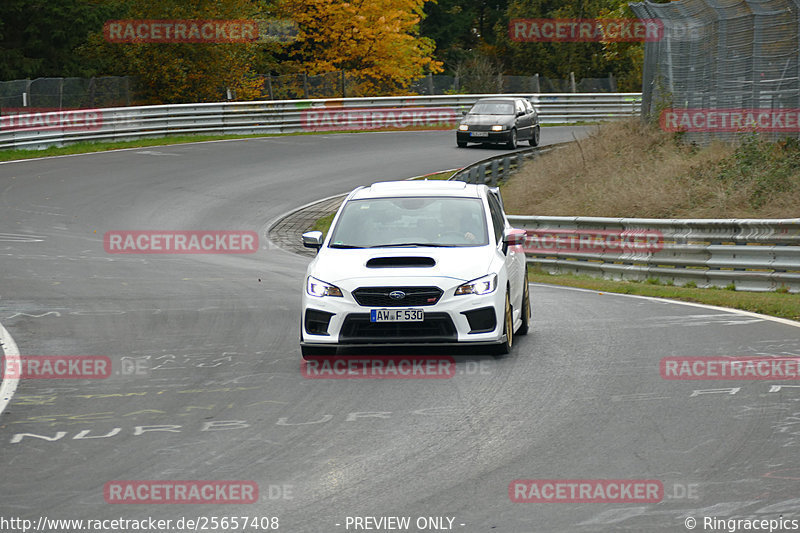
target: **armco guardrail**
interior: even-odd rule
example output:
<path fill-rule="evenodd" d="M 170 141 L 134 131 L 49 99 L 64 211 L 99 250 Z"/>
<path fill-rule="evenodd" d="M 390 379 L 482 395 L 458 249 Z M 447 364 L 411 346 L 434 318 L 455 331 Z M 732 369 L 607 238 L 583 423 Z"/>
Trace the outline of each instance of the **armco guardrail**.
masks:
<path fill-rule="evenodd" d="M 637 93 L 566 93 L 562 94 L 479 95 L 450 95 L 241 102 L 167 105 L 113 108 L 70 111 L 46 110 L 30 115 L 0 115 L 0 149 L 11 148 L 41 149 L 50 146 L 79 141 L 119 141 L 179 134 L 255 134 L 288 133 L 306 131 L 377 129 L 375 123 L 367 124 L 367 120 L 384 120 L 389 127 L 425 126 L 425 121 L 455 126 L 461 116 L 477 99 L 488 96 L 522 96 L 530 99 L 540 112 L 542 123 L 568 123 L 612 119 L 640 114 L 641 95 Z M 310 113 L 326 112 L 328 123 L 315 126 L 309 123 Z M 399 110 L 392 122 L 383 118 L 390 109 Z M 365 113 L 355 114 L 353 109 L 362 109 Z M 428 117 L 418 120 L 428 110 Z M 350 114 L 337 112 L 350 110 Z"/>
<path fill-rule="evenodd" d="M 482 160 L 463 168 L 454 173 L 448 180 L 452 181 L 463 181 L 467 183 L 477 183 L 495 186 L 521 167 L 524 160 L 537 156 L 569 143 L 554 144 L 543 147 L 531 147 L 492 157 Z"/>
<path fill-rule="evenodd" d="M 528 264 L 535 264 L 552 273 L 577 273 L 615 279 L 640 280 L 655 278 L 681 285 L 694 281 L 698 287 L 727 287 L 733 284 L 738 290 L 769 291 L 784 287 L 791 292 L 800 292 L 800 219 L 735 220 L 709 219 L 676 219 L 672 220 L 620 218 L 529 216 L 509 216 L 510 224 L 527 230 L 526 248 Z"/>

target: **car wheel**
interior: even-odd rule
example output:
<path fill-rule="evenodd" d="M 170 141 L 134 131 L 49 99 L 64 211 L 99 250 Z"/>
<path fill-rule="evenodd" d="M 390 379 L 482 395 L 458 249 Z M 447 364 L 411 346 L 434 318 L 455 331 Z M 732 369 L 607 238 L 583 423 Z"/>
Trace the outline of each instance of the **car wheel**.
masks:
<path fill-rule="evenodd" d="M 505 341 L 499 344 L 494 347 L 494 355 L 504 355 L 510 353 L 513 343 L 513 318 L 509 295 L 507 290 L 505 299 L 504 326 Z"/>
<path fill-rule="evenodd" d="M 517 147 L 517 133 L 516 129 L 512 128 L 511 132 L 511 136 L 506 146 L 510 149 L 516 149 Z"/>
<path fill-rule="evenodd" d="M 468 143 L 467 142 L 457 141 L 457 145 L 459 148 L 463 148 L 467 146 Z"/>
<path fill-rule="evenodd" d="M 537 146 L 539 145 L 540 137 L 540 126 L 536 126 L 534 129 L 531 139 L 529 140 L 530 146 Z"/>
<path fill-rule="evenodd" d="M 306 359 L 312 356 L 317 356 L 336 355 L 336 347 L 310 346 L 301 345 L 301 353 L 303 358 Z"/>
<path fill-rule="evenodd" d="M 530 304 L 528 280 L 527 268 L 524 279 L 524 284 L 522 300 L 522 324 L 515 334 L 522 336 L 527 334 L 529 330 L 529 326 L 531 315 L 531 308 Z"/>

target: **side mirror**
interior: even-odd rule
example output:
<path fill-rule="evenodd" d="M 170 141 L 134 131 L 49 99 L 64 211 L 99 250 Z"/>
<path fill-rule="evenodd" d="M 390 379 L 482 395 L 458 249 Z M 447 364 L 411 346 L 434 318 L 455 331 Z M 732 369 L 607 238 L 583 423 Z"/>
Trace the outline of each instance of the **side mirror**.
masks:
<path fill-rule="evenodd" d="M 525 112 L 523 111 L 518 111 L 517 114 L 518 117 L 526 115 L 525 114 Z"/>
<path fill-rule="evenodd" d="M 303 246 L 307 248 L 312 248 L 318 250 L 321 248 L 323 240 L 323 233 L 320 231 L 311 231 L 303 234 L 302 237 Z"/>
<path fill-rule="evenodd" d="M 526 236 L 526 231 L 522 229 L 512 228 L 504 230 L 503 239 L 503 248 L 504 252 L 507 252 L 508 248 L 516 246 L 520 247 L 524 245 Z"/>

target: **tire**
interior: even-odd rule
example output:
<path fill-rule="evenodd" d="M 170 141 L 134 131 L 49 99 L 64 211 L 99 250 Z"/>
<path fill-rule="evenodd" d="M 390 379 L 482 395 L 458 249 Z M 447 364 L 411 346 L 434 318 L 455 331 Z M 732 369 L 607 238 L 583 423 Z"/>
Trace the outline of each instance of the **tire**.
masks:
<path fill-rule="evenodd" d="M 513 344 L 513 338 L 514 334 L 513 329 L 513 317 L 509 294 L 507 290 L 505 299 L 504 328 L 505 340 L 499 344 L 494 346 L 493 355 L 505 355 L 511 352 Z"/>
<path fill-rule="evenodd" d="M 467 142 L 457 141 L 457 146 L 460 148 L 464 148 L 466 147 L 468 143 Z"/>
<path fill-rule="evenodd" d="M 511 133 L 511 137 L 506 146 L 510 149 L 516 149 L 517 147 L 517 130 L 514 128 L 512 128 Z"/>
<path fill-rule="evenodd" d="M 336 355 L 336 347 L 318 346 L 309 346 L 301 345 L 301 353 L 303 358 L 305 359 L 311 356 L 317 356 Z"/>
<path fill-rule="evenodd" d="M 540 126 L 537 125 L 534 129 L 533 132 L 531 139 L 529 141 L 530 146 L 538 146 L 540 141 Z"/>
<path fill-rule="evenodd" d="M 524 286 L 522 300 L 522 324 L 515 334 L 522 336 L 528 334 L 531 315 L 531 310 L 529 292 L 527 269 L 524 278 Z"/>

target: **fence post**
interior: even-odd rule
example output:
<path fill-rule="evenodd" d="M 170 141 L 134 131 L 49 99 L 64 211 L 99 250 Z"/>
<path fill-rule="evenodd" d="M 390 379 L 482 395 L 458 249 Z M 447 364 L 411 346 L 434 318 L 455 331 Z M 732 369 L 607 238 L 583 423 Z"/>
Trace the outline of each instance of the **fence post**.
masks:
<path fill-rule="evenodd" d="M 569 80 L 571 88 L 571 92 L 573 93 L 577 93 L 577 91 L 575 79 L 574 72 L 570 72 L 569 76 Z"/>
<path fill-rule="evenodd" d="M 268 95 L 270 100 L 274 100 L 274 96 L 272 84 L 271 79 L 271 74 L 270 72 L 267 76 L 267 81 Z"/>
<path fill-rule="evenodd" d="M 457 93 L 459 90 L 459 82 L 460 80 L 458 75 L 456 74 L 454 77 L 454 85 L 453 87 L 455 92 Z"/>
<path fill-rule="evenodd" d="M 129 76 L 125 76 L 125 83 L 126 101 L 126 105 L 130 107 L 130 78 Z"/>
<path fill-rule="evenodd" d="M 91 77 L 89 84 L 89 101 L 90 99 L 89 107 L 97 107 L 96 97 L 97 87 L 96 81 L 97 77 Z M 60 96 L 59 109 L 63 108 L 63 87 L 64 81 L 62 77 L 60 84 Z"/>
<path fill-rule="evenodd" d="M 345 79 L 345 69 L 341 70 L 341 94 L 342 98 L 346 98 Z"/>
<path fill-rule="evenodd" d="M 303 81 L 303 85 L 304 99 L 308 99 L 309 97 L 308 86 L 307 73 L 303 71 L 302 77 Z"/>
<path fill-rule="evenodd" d="M 614 73 L 609 72 L 609 80 L 610 92 L 615 93 L 617 92 L 617 87 L 616 80 L 613 74 Z"/>
<path fill-rule="evenodd" d="M 532 78 L 532 85 L 533 83 L 532 92 L 535 93 L 540 93 L 540 84 L 539 75 L 537 72 Z"/>
<path fill-rule="evenodd" d="M 433 96 L 434 92 L 434 88 L 432 76 L 432 73 L 429 72 L 427 76 L 428 94 Z"/>

